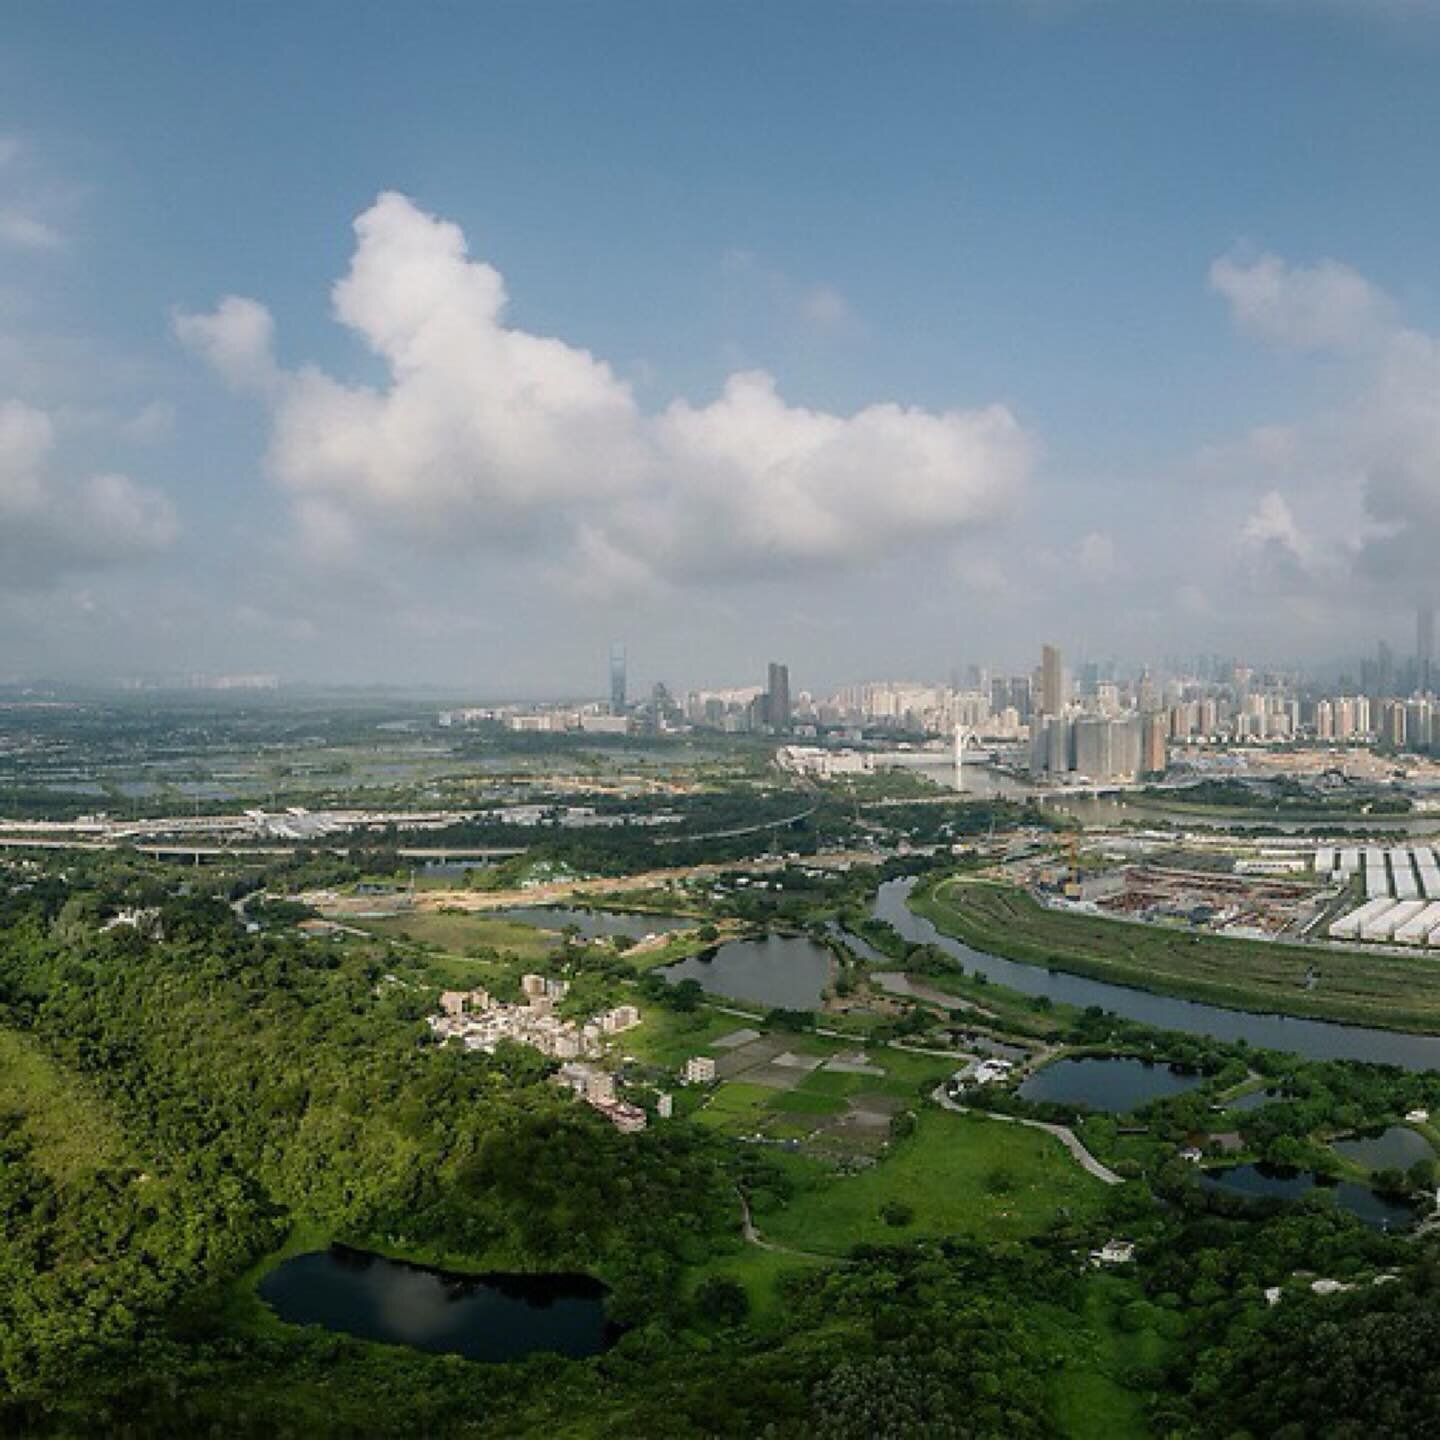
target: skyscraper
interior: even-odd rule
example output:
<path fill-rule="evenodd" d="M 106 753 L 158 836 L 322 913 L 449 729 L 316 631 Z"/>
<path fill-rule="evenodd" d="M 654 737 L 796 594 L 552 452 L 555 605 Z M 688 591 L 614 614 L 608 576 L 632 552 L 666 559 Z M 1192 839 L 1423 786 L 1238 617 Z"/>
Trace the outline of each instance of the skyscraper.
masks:
<path fill-rule="evenodd" d="M 1434 605 L 1422 605 L 1417 611 L 1417 637 L 1416 656 L 1417 664 L 1416 687 L 1421 694 L 1429 693 L 1434 689 L 1436 681 L 1435 660 L 1435 622 L 1436 614 Z"/>
<path fill-rule="evenodd" d="M 609 662 L 610 676 L 610 706 L 612 714 L 621 715 L 626 712 L 627 700 L 626 650 L 623 642 L 613 642 L 610 648 Z"/>
<path fill-rule="evenodd" d="M 1048 644 L 1043 646 L 1042 653 L 1040 702 L 1038 708 L 1040 714 L 1060 715 L 1064 708 L 1064 686 L 1062 657 L 1059 648 Z"/>
<path fill-rule="evenodd" d="M 767 710 L 766 719 L 770 727 L 777 731 L 789 731 L 791 723 L 791 706 L 788 665 L 771 661 L 768 667 Z"/>

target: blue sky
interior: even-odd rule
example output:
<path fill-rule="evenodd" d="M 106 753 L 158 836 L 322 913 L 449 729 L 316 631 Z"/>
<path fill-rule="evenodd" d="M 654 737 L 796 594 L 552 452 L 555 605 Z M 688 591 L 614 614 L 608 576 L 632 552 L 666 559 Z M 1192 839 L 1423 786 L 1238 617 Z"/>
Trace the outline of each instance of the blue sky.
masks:
<path fill-rule="evenodd" d="M 1233 650 L 1263 661 L 1318 659 L 1406 633 L 1440 523 L 1437 277 L 1440 6 L 1424 3 L 1041 0 L 537 4 L 14 5 L 0 28 L 0 406 L 11 405 L 11 508 L 0 508 L 0 673 L 271 668 L 294 678 L 435 681 L 484 690 L 599 687 L 610 636 L 628 639 L 638 671 L 684 684 L 749 680 L 772 653 L 790 657 L 802 683 L 1027 661 L 1043 638 L 1094 656 Z M 452 223 L 509 295 L 499 325 L 605 361 L 603 438 L 566 410 L 551 441 L 572 461 L 516 457 L 503 416 L 476 435 L 466 416 L 516 395 L 513 357 L 477 371 L 490 321 L 428 352 L 423 383 L 407 398 L 373 329 L 337 322 L 330 293 L 358 251 L 351 225 L 385 191 L 407 197 L 390 221 L 433 249 Z M 254 299 L 273 321 L 270 380 L 227 384 L 176 316 L 206 317 L 225 295 Z M 295 429 L 351 422 L 350 390 L 392 400 L 349 440 L 364 463 L 294 451 Z M 779 400 L 762 417 L 716 405 L 730 375 L 770 374 Z M 383 474 L 378 436 L 411 435 L 421 413 L 437 426 Z M 845 422 L 890 401 L 911 419 L 856 429 Z M 680 399 L 694 412 L 683 436 L 661 418 Z M 969 423 L 1000 406 L 1014 431 Z M 329 378 L 335 393 L 305 390 L 306 367 Z"/>

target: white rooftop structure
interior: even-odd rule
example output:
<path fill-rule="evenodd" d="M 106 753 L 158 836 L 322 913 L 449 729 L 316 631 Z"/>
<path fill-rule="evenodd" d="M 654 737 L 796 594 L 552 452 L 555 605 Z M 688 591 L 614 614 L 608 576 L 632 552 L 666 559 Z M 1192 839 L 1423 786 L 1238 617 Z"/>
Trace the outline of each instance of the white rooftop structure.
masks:
<path fill-rule="evenodd" d="M 1329 928 L 1330 937 L 1338 939 L 1354 939 L 1359 936 L 1361 926 L 1392 907 L 1393 903 L 1388 897 L 1380 897 L 1369 901 L 1332 922 Z"/>
<path fill-rule="evenodd" d="M 1419 912 L 1400 926 L 1395 932 L 1394 937 L 1397 942 L 1403 944 L 1424 945 L 1428 943 L 1433 932 L 1440 928 L 1440 902 L 1427 902 Z"/>
<path fill-rule="evenodd" d="M 1359 933 L 1362 940 L 1385 941 L 1393 939 L 1400 927 L 1420 913 L 1425 907 L 1425 902 L 1418 900 L 1398 901 L 1388 909 L 1361 924 Z"/>

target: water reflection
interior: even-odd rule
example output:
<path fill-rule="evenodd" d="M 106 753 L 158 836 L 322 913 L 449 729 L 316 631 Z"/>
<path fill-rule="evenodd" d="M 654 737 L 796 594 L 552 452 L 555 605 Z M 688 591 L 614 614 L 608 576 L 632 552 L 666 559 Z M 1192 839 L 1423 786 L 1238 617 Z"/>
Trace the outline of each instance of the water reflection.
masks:
<path fill-rule="evenodd" d="M 606 1287 L 589 1276 L 504 1274 L 464 1276 L 337 1245 L 287 1259 L 261 1278 L 256 1291 L 281 1319 L 294 1324 L 313 1324 L 366 1339 L 487 1361 L 510 1361 L 541 1351 L 576 1357 L 598 1353 L 612 1338 L 603 1312 Z"/>
<path fill-rule="evenodd" d="M 1178 1094 L 1202 1084 L 1203 1077 L 1166 1064 L 1147 1061 L 1134 1057 L 1088 1057 L 1063 1059 L 1045 1066 L 1026 1079 L 1017 1092 L 1024 1099 L 1065 1104 L 1078 1104 L 1097 1111 L 1122 1114 L 1158 1099 Z"/>
<path fill-rule="evenodd" d="M 1208 1171 L 1201 1175 L 1200 1182 L 1205 1188 L 1229 1193 L 1253 1200 L 1298 1200 L 1314 1192 L 1329 1196 L 1336 1207 L 1345 1210 L 1374 1229 L 1400 1229 L 1412 1224 L 1416 1218 L 1414 1208 L 1404 1201 L 1381 1196 L 1369 1187 L 1352 1181 L 1326 1182 L 1311 1172 L 1257 1164 L 1244 1164 Z"/>
<path fill-rule="evenodd" d="M 832 971 L 831 951 L 808 938 L 767 935 L 759 940 L 733 940 L 661 970 L 671 983 L 693 978 L 708 992 L 774 1007 L 809 1011 L 820 1005 Z"/>

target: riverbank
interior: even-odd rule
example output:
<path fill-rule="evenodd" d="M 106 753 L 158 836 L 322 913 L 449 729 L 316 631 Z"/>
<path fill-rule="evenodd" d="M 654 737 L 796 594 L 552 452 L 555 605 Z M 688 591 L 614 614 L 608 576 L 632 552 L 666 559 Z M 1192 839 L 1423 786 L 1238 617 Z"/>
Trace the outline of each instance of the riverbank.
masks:
<path fill-rule="evenodd" d="M 1428 958 L 1338 951 L 1241 940 L 1165 927 L 1139 925 L 1046 909 L 1018 887 L 952 877 L 915 891 L 910 906 L 946 934 L 979 950 L 1016 960 L 1175 997 L 1268 1014 L 1281 1014 L 1418 1033 L 1440 1032 L 1440 963 Z M 1307 989 L 1307 974 L 1318 967 L 1319 984 Z"/>

